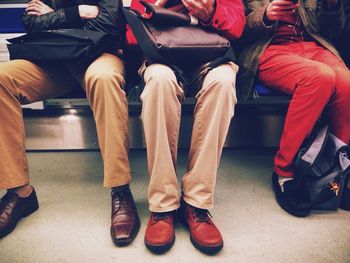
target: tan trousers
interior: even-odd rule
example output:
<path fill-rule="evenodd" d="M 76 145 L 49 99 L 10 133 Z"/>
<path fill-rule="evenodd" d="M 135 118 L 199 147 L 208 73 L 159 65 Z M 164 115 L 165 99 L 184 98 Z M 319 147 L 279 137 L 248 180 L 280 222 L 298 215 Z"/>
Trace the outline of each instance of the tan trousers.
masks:
<path fill-rule="evenodd" d="M 121 59 L 111 54 L 103 54 L 90 65 L 85 72 L 81 72 L 81 79 L 77 81 L 77 76 L 62 66 L 37 65 L 25 60 L 17 60 L 0 63 L 0 189 L 7 189 L 29 184 L 28 167 L 25 152 L 25 133 L 21 105 L 59 96 L 74 88 L 80 83 L 85 91 L 94 114 L 101 151 L 104 163 L 104 187 L 110 187 L 122 185 L 129 183 L 131 179 L 128 155 L 128 112 L 126 96 L 124 89 L 124 66 Z"/>
<path fill-rule="evenodd" d="M 175 75 L 169 67 L 159 64 L 153 64 L 147 67 L 143 66 L 139 71 L 145 82 L 145 87 L 141 95 L 141 99 L 143 104 L 141 117 L 143 122 L 147 150 L 148 164 L 148 172 L 150 176 L 150 181 L 148 193 L 149 209 L 154 212 L 164 212 L 178 209 L 180 197 L 176 173 L 176 162 L 181 110 L 180 100 L 184 95 L 182 88 L 178 85 Z M 233 117 L 236 100 L 235 83 L 238 66 L 233 63 L 229 63 L 218 67 L 210 71 L 205 77 L 201 88 L 196 97 L 197 101 L 194 112 L 194 120 L 187 173 L 182 177 L 182 196 L 186 202 L 198 208 L 209 209 L 213 207 L 213 197 L 220 157 L 231 119 Z"/>

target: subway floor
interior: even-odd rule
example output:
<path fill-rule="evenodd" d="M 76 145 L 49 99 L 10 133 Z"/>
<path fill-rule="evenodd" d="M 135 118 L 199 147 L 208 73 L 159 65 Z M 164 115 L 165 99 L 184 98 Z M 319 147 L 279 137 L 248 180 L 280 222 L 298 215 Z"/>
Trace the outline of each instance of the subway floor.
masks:
<path fill-rule="evenodd" d="M 225 149 L 218 173 L 215 197 L 215 207 L 211 212 L 217 225 L 221 229 L 224 240 L 224 249 L 214 256 L 207 256 L 196 250 L 191 244 L 188 233 L 182 225 L 176 224 L 176 240 L 172 250 L 162 255 L 154 255 L 145 248 L 143 241 L 145 229 L 149 214 L 147 203 L 148 176 L 146 166 L 146 150 L 131 150 L 130 155 L 133 177 L 131 187 L 136 201 L 142 224 L 139 234 L 131 245 L 121 248 L 114 246 L 109 236 L 110 214 L 110 190 L 102 188 L 102 162 L 99 152 L 29 152 L 28 156 L 32 183 L 36 188 L 41 208 L 31 216 L 20 221 L 15 231 L 10 235 L 0 240 L 0 262 L 39 262 L 151 262 L 260 262 L 303 262 L 307 263 L 320 262 L 350 263 L 350 212 L 339 210 L 335 212 L 314 212 L 308 218 L 295 218 L 284 212 L 275 201 L 269 184 L 274 150 L 270 149 Z M 178 157 L 178 174 L 180 179 L 186 169 L 187 151 L 181 150 Z"/>

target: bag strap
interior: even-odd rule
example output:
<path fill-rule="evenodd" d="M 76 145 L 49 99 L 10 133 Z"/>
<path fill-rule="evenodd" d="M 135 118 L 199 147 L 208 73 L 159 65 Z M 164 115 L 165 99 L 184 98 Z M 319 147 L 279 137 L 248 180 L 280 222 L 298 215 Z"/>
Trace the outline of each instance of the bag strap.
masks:
<path fill-rule="evenodd" d="M 135 12 L 132 11 L 127 9 L 128 8 L 123 8 L 123 12 L 128 24 L 129 24 L 138 42 L 138 44 L 145 55 L 146 54 L 152 60 L 162 62 L 160 63 L 168 64 L 166 60 L 157 50 L 150 40 L 149 37 L 145 31 L 144 25 L 143 24 L 140 20 Z"/>
<path fill-rule="evenodd" d="M 232 47 L 230 47 L 226 53 L 221 57 L 220 57 L 209 63 L 208 67 L 210 68 L 214 68 L 220 65 L 230 61 L 236 61 L 236 57 L 234 51 Z"/>
<path fill-rule="evenodd" d="M 188 84 L 188 82 L 183 71 L 179 68 L 173 65 L 169 64 L 165 58 L 160 54 L 150 40 L 146 32 L 143 24 L 136 13 L 126 8 L 123 8 L 124 17 L 131 28 L 134 34 L 143 53 L 147 55 L 148 58 L 152 61 L 156 61 L 167 65 L 172 68 L 172 69 L 180 80 L 186 84 Z"/>
<path fill-rule="evenodd" d="M 190 83 L 185 74 L 183 70 L 178 67 L 174 65 L 169 63 L 166 58 L 160 54 L 150 40 L 145 30 L 144 26 L 142 22 L 136 13 L 123 7 L 123 12 L 126 20 L 133 32 L 143 53 L 147 55 L 148 58 L 152 61 L 156 61 L 166 65 L 170 67 L 174 71 L 176 75 L 185 85 L 189 85 Z M 208 66 L 209 70 L 214 68 L 229 61 L 235 61 L 236 59 L 235 54 L 232 48 L 229 48 L 227 52 L 223 56 L 216 59 L 209 63 Z"/>

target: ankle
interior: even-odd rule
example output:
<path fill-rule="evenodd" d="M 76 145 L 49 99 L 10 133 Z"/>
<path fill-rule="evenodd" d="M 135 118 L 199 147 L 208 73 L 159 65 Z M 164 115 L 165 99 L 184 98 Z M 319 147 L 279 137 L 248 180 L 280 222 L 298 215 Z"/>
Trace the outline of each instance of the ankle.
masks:
<path fill-rule="evenodd" d="M 151 212 L 151 216 L 155 217 L 156 218 L 166 218 L 170 216 L 171 217 L 175 217 L 176 213 L 176 210 L 170 210 L 172 211 L 162 212 Z"/>
<path fill-rule="evenodd" d="M 23 198 L 25 198 L 29 196 L 32 192 L 34 188 L 30 185 L 28 184 L 26 185 L 14 188 L 8 189 L 9 193 L 10 192 L 16 193 L 19 196 Z"/>
<path fill-rule="evenodd" d="M 130 190 L 130 188 L 129 184 L 127 184 L 123 185 L 114 187 L 111 188 L 112 193 L 115 192 L 115 193 L 120 192 L 122 192 L 126 190 Z"/>

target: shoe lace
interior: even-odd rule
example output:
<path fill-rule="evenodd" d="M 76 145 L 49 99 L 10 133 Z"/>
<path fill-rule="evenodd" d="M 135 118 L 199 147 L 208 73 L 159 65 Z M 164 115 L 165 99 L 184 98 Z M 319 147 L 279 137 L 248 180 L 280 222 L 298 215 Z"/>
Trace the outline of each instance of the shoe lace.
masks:
<path fill-rule="evenodd" d="M 153 223 L 155 223 L 159 221 L 167 221 L 167 223 L 170 219 L 171 214 L 172 216 L 172 212 L 164 212 L 160 213 L 154 213 L 153 219 Z"/>
<path fill-rule="evenodd" d="M 126 190 L 125 191 L 115 192 L 113 192 L 113 199 L 112 197 L 113 202 L 114 214 L 118 212 L 121 208 L 125 208 L 127 210 L 132 211 L 131 205 L 129 201 L 130 197 L 130 191 Z"/>
<path fill-rule="evenodd" d="M 0 200 L 0 223 L 3 223 L 4 219 L 5 220 L 3 216 L 5 216 L 5 218 L 9 215 L 8 208 L 11 204 L 10 200 L 14 198 L 15 198 L 16 195 L 10 192 L 7 192 Z"/>
<path fill-rule="evenodd" d="M 192 209 L 196 222 L 204 222 L 211 223 L 211 219 L 209 218 L 213 218 L 209 211 L 205 209 L 194 208 Z"/>
<path fill-rule="evenodd" d="M 5 205 L 7 202 L 6 203 L 7 199 L 6 195 L 7 197 L 7 194 L 1 198 L 0 201 L 0 209 L 1 211 L 4 207 L 5 209 Z"/>
<path fill-rule="evenodd" d="M 11 193 L 12 192 L 7 192 L 0 200 L 0 209 L 4 209 L 8 204 L 9 206 L 9 200 L 11 200 L 11 198 L 14 198 L 15 194 Z"/>

